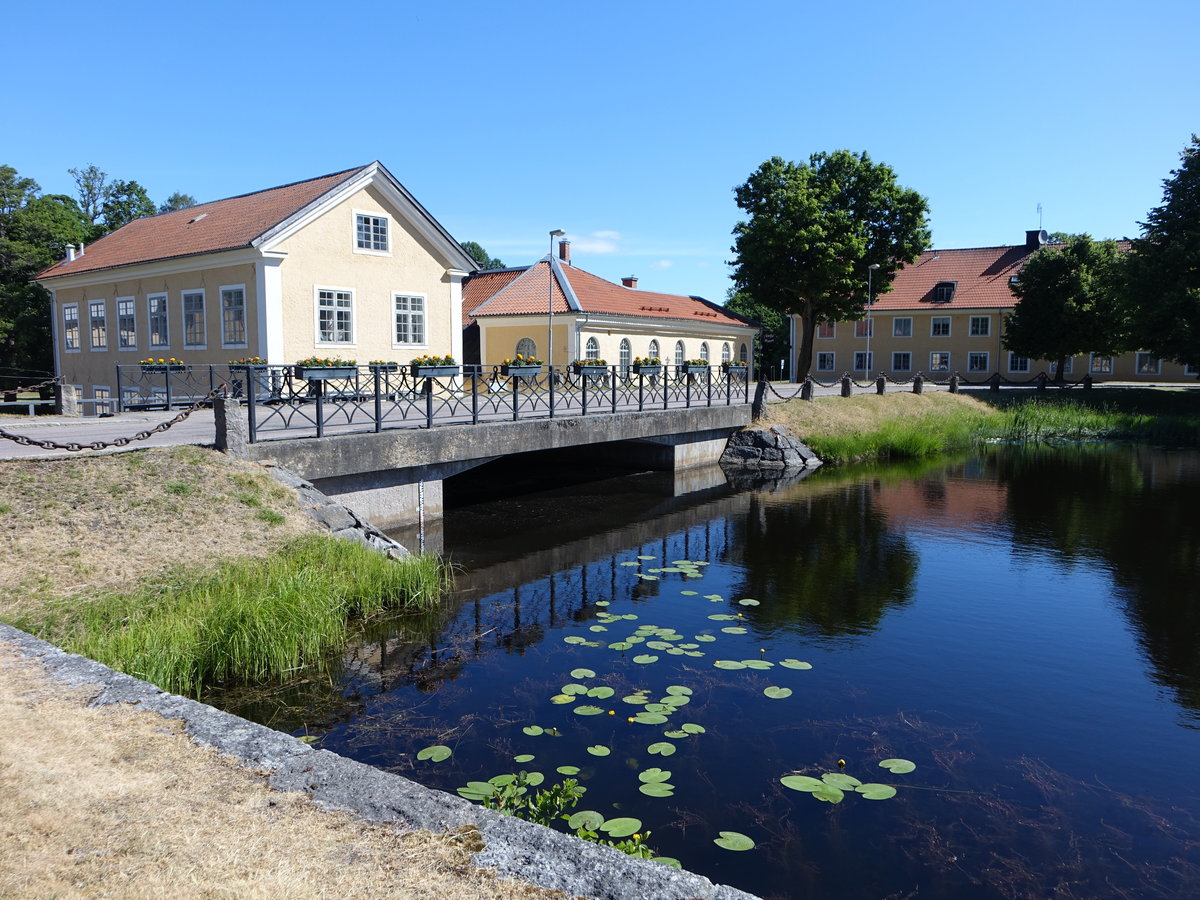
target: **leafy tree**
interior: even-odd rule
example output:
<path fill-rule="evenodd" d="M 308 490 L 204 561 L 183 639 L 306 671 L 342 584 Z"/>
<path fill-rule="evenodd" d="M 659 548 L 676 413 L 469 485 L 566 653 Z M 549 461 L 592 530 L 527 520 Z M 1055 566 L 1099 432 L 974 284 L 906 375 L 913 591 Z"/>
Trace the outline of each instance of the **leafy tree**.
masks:
<path fill-rule="evenodd" d="M 73 168 L 68 170 L 75 181 L 79 197 L 79 204 L 84 214 L 92 224 L 97 223 L 102 214 L 104 203 L 107 197 L 108 185 L 108 175 L 92 164 L 80 169 Z"/>
<path fill-rule="evenodd" d="M 783 313 L 756 301 L 748 294 L 729 289 L 724 305 L 727 309 L 756 323 L 762 327 L 762 332 L 755 348 L 755 363 L 756 371 L 765 371 L 770 364 L 785 355 L 789 345 L 789 320 Z"/>
<path fill-rule="evenodd" d="M 157 210 L 145 189 L 138 182 L 118 180 L 113 182 L 108 186 L 102 208 L 105 233 L 116 230 L 136 218 L 155 215 Z"/>
<path fill-rule="evenodd" d="M 820 321 L 861 318 L 867 298 L 868 266 L 878 264 L 872 280 L 877 293 L 887 292 L 897 269 L 914 260 L 929 245 L 928 203 L 920 194 L 897 184 L 894 171 L 888 165 L 874 163 L 865 152 L 838 151 L 813 154 L 807 163 L 792 163 L 775 156 L 762 164 L 745 183 L 735 188 L 736 203 L 749 217 L 734 227 L 734 287 L 782 314 L 799 314 L 803 326 L 796 376 L 804 376 L 811 366 L 814 331 Z"/>
<path fill-rule="evenodd" d="M 1164 358 L 1191 365 L 1200 365 L 1200 138 L 1193 135 L 1189 146 L 1181 153 L 1182 165 L 1164 181 L 1163 204 L 1150 211 L 1140 239 L 1135 241 L 1127 267 L 1126 300 L 1134 324 L 1136 344 Z"/>
<path fill-rule="evenodd" d="M 1044 246 L 1027 261 L 1018 278 L 1010 287 L 1018 302 L 1012 315 L 1006 322 L 1003 343 L 1006 348 L 1022 356 L 1057 361 L 1056 380 L 1063 380 L 1066 358 L 1088 352 L 1111 353 L 1126 350 L 1129 338 L 1125 315 L 1119 302 L 1120 251 L 1114 241 L 1093 241 L 1089 235 L 1070 235 L 1064 245 Z"/>
<path fill-rule="evenodd" d="M 4 164 L 0 169 L 0 216 L 7 216 L 25 204 L 30 197 L 35 196 L 39 193 L 40 187 L 36 181 L 32 179 L 19 177 L 16 169 Z"/>
<path fill-rule="evenodd" d="M 480 270 L 497 269 L 505 268 L 505 264 L 500 259 L 491 257 L 485 249 L 478 243 L 474 241 L 468 241 L 464 242 L 460 242 L 460 246 L 475 260 L 478 265 Z"/>
<path fill-rule="evenodd" d="M 165 202 L 159 205 L 158 210 L 158 214 L 166 213 L 188 208 L 197 205 L 197 201 L 193 196 L 179 192 L 175 192 L 170 195 Z"/>

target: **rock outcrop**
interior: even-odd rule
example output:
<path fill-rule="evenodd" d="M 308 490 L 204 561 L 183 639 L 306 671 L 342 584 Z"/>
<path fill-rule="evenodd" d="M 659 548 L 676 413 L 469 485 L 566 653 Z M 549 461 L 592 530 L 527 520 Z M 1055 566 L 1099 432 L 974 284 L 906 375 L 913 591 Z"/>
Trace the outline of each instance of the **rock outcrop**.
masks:
<path fill-rule="evenodd" d="M 749 428 L 733 433 L 719 462 L 723 467 L 771 470 L 813 469 L 821 465 L 821 460 L 785 427 L 780 425 L 774 425 L 767 428 Z"/>

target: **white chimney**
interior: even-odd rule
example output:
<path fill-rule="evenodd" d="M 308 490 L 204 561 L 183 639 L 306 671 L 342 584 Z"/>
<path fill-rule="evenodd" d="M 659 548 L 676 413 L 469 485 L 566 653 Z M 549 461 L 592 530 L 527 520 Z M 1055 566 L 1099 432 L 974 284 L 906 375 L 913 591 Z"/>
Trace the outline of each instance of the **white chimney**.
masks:
<path fill-rule="evenodd" d="M 67 262 L 71 262 L 75 260 L 76 256 L 76 251 L 74 245 L 68 245 L 67 250 Z"/>
<path fill-rule="evenodd" d="M 78 246 L 78 251 L 77 255 L 80 257 L 84 256 L 85 245 L 82 241 Z"/>

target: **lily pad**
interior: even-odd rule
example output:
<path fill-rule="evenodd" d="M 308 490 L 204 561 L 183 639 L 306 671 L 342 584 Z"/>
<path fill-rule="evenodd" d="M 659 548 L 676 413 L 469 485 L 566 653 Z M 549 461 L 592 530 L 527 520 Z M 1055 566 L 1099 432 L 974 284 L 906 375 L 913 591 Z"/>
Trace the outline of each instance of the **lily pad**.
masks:
<path fill-rule="evenodd" d="M 717 640 L 716 636 L 709 634 L 701 634 L 695 636 L 695 640 L 702 643 L 713 642 Z"/>
<path fill-rule="evenodd" d="M 595 625 L 589 626 L 589 630 L 593 632 L 605 632 L 609 629 L 604 625 L 597 624 Z"/>
<path fill-rule="evenodd" d="M 613 688 L 605 686 L 599 686 L 589 690 L 586 696 L 598 699 L 606 699 L 613 696 L 615 692 Z"/>
<path fill-rule="evenodd" d="M 705 599 L 716 602 L 724 599 L 721 595 L 713 593 L 715 594 L 705 595 Z"/>
<path fill-rule="evenodd" d="M 718 668 L 730 670 L 737 670 L 746 668 L 745 664 L 739 661 L 729 660 L 714 660 L 714 666 Z"/>
<path fill-rule="evenodd" d="M 417 753 L 417 760 L 429 760 L 435 762 L 440 762 L 448 758 L 453 754 L 449 747 L 442 745 L 434 745 L 425 748 Z"/>
<path fill-rule="evenodd" d="M 522 754 L 514 757 L 514 762 L 521 763 L 529 762 L 534 760 L 535 756 L 532 754 Z"/>
<path fill-rule="evenodd" d="M 661 640 L 647 641 L 646 646 L 651 649 L 660 650 L 668 650 L 673 649 L 674 645 L 668 642 Z"/>
<path fill-rule="evenodd" d="M 644 707 L 644 711 L 648 713 L 655 713 L 669 715 L 675 710 L 672 706 L 661 701 L 657 702 L 649 703 Z"/>
<path fill-rule="evenodd" d="M 570 644 L 581 644 L 586 642 L 586 639 L 577 635 L 569 635 L 563 638 L 563 642 Z"/>
<path fill-rule="evenodd" d="M 525 734 L 531 736 L 537 736 L 543 734 L 544 730 L 541 726 L 531 725 L 532 726 L 527 726 L 522 729 Z"/>
<path fill-rule="evenodd" d="M 592 831 L 596 831 L 604 821 L 603 815 L 598 812 L 590 810 L 584 810 L 574 813 L 567 821 L 568 826 L 572 829 L 586 828 Z"/>
<path fill-rule="evenodd" d="M 549 698 L 551 703 L 558 704 L 565 704 L 575 702 L 576 696 L 574 695 L 562 693 Z"/>
<path fill-rule="evenodd" d="M 813 792 L 826 786 L 825 782 L 813 777 L 802 775 L 789 775 L 781 778 L 780 781 L 786 787 L 793 790 L 804 792 Z"/>
<path fill-rule="evenodd" d="M 633 705 L 643 705 L 649 702 L 647 696 L 640 694 L 632 694 L 622 698 L 623 702 Z"/>
<path fill-rule="evenodd" d="M 625 639 L 625 643 L 632 645 L 633 644 L 642 643 L 646 640 L 644 636 L 635 634 L 630 636 Z"/>
<path fill-rule="evenodd" d="M 658 558 L 655 556 L 647 555 L 640 555 L 635 558 L 642 560 L 653 560 Z"/>
<path fill-rule="evenodd" d="M 576 683 L 568 683 L 561 688 L 561 693 L 572 695 L 582 695 L 586 694 L 588 690 L 587 686 Z"/>
<path fill-rule="evenodd" d="M 681 696 L 690 696 L 693 694 L 693 690 L 685 686 L 677 685 L 670 685 L 664 690 L 668 695 Z"/>
<path fill-rule="evenodd" d="M 790 688 L 774 686 L 769 686 L 762 691 L 768 698 L 775 699 L 784 699 L 791 696 L 793 692 Z"/>
<path fill-rule="evenodd" d="M 676 751 L 676 746 L 669 742 L 664 741 L 652 744 L 647 747 L 647 751 L 652 754 L 667 756 L 673 755 Z"/>
<path fill-rule="evenodd" d="M 916 764 L 906 759 L 890 758 L 882 761 L 878 764 L 880 767 L 888 770 L 895 774 L 905 774 L 915 770 Z"/>
<path fill-rule="evenodd" d="M 574 713 L 578 715 L 589 716 L 603 714 L 604 710 L 599 707 L 588 705 L 574 707 Z"/>
<path fill-rule="evenodd" d="M 756 843 L 746 835 L 737 832 L 729 831 L 720 831 L 720 837 L 712 841 L 718 846 L 724 849 L 734 851 L 745 851 L 753 849 Z"/>
<path fill-rule="evenodd" d="M 604 745 L 594 745 L 586 748 L 586 751 L 591 755 L 599 757 L 605 757 L 611 754 L 610 748 Z"/>
<path fill-rule="evenodd" d="M 634 722 L 641 724 L 655 725 L 667 723 L 668 717 L 657 713 L 639 712 L 634 718 Z"/>
<path fill-rule="evenodd" d="M 656 797 L 669 797 L 674 795 L 674 786 L 666 783 L 648 783 L 639 786 L 639 791 L 647 796 Z"/>
<path fill-rule="evenodd" d="M 812 664 L 792 658 L 788 658 L 780 661 L 779 665 L 786 668 L 798 670 L 807 670 L 812 669 Z"/>
<path fill-rule="evenodd" d="M 477 802 L 489 797 L 494 796 L 497 791 L 497 786 L 488 782 L 471 781 L 465 786 L 457 788 L 457 793 L 465 798 L 469 800 L 473 800 Z"/>
<path fill-rule="evenodd" d="M 648 664 L 656 662 L 659 658 L 658 655 L 644 654 L 633 657 L 633 662 L 639 664 Z"/>
<path fill-rule="evenodd" d="M 706 730 L 703 726 L 693 723 L 683 723 L 680 727 L 681 730 L 689 734 L 701 734 L 706 732 Z"/>
<path fill-rule="evenodd" d="M 760 604 L 759 600 L 748 598 L 744 598 L 738 601 L 738 605 L 749 607 L 759 606 Z"/>
<path fill-rule="evenodd" d="M 568 765 L 564 765 L 556 768 L 557 773 L 567 776 L 572 776 L 577 775 L 581 771 L 579 767 Z"/>
<path fill-rule="evenodd" d="M 671 771 L 662 769 L 658 767 L 650 767 L 638 774 L 639 780 L 645 783 L 664 782 L 668 781 L 672 775 Z"/>
<path fill-rule="evenodd" d="M 852 776 L 839 772 L 837 773 L 825 773 L 822 777 L 822 782 L 844 790 L 851 790 L 855 789 L 863 783 Z"/>
<path fill-rule="evenodd" d="M 665 737 L 673 739 L 682 739 L 688 737 L 688 732 L 681 730 L 668 730 L 663 733 Z"/>
<path fill-rule="evenodd" d="M 530 786 L 537 786 L 544 782 L 545 776 L 539 772 L 530 772 L 525 774 L 526 780 L 526 784 Z"/>
<path fill-rule="evenodd" d="M 682 864 L 678 859 L 664 856 L 659 856 L 657 857 L 653 857 L 649 860 L 652 862 L 664 864 L 677 869 L 682 869 Z"/>
<path fill-rule="evenodd" d="M 656 581 L 660 578 L 656 575 L 652 575 L 648 574 L 638 573 L 638 577 L 644 580 L 651 581 Z"/>
<path fill-rule="evenodd" d="M 761 659 L 750 659 L 748 660 L 742 660 L 743 664 L 748 668 L 759 670 L 766 670 L 773 667 L 775 663 Z"/>
<path fill-rule="evenodd" d="M 607 648 L 610 649 L 620 651 L 624 651 L 632 648 L 633 644 L 627 641 L 620 641 L 618 642 L 610 643 Z"/>
<path fill-rule="evenodd" d="M 662 703 L 667 706 L 676 708 L 681 707 L 690 703 L 690 697 L 683 695 L 669 695 L 666 697 L 662 698 Z"/>
<path fill-rule="evenodd" d="M 611 837 L 615 838 L 626 837 L 639 831 L 642 827 L 642 822 L 634 818 L 617 818 L 602 822 L 599 826 L 599 830 L 603 831 Z"/>
<path fill-rule="evenodd" d="M 721 629 L 722 632 L 726 633 L 739 635 L 747 633 L 747 629 L 740 626 L 728 626 Z"/>
<path fill-rule="evenodd" d="M 726 621 L 735 620 L 738 616 L 724 613 L 719 614 L 712 614 L 707 617 L 708 619 L 716 621 Z"/>
<path fill-rule="evenodd" d="M 856 786 L 854 790 L 869 800 L 881 800 L 888 799 L 895 796 L 897 792 L 894 786 L 878 783 L 868 783 Z"/>
<path fill-rule="evenodd" d="M 844 798 L 844 792 L 840 789 L 832 785 L 827 784 L 823 784 L 811 792 L 816 799 L 833 804 L 839 804 Z"/>
<path fill-rule="evenodd" d="M 685 596 L 695 596 L 699 593 L 697 591 L 689 590 L 684 590 L 680 593 Z"/>

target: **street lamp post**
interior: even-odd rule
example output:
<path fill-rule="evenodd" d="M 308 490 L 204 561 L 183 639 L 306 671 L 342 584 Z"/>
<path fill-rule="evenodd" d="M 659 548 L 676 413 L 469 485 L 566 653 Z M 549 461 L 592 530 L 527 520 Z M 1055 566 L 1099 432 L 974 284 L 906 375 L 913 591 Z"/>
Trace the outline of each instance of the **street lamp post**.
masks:
<path fill-rule="evenodd" d="M 870 264 L 868 267 L 868 288 L 866 342 L 866 357 L 864 369 L 869 373 L 872 363 L 870 346 L 872 330 L 871 310 L 873 295 L 873 272 L 881 267 L 879 264 Z"/>
<path fill-rule="evenodd" d="M 548 258 L 548 348 L 547 360 L 551 379 L 553 378 L 553 273 L 554 238 L 565 236 L 565 231 L 561 229 L 556 229 L 549 232 L 550 246 L 550 252 Z"/>

